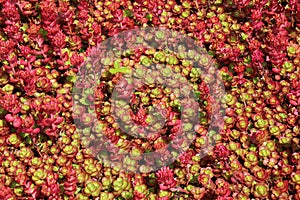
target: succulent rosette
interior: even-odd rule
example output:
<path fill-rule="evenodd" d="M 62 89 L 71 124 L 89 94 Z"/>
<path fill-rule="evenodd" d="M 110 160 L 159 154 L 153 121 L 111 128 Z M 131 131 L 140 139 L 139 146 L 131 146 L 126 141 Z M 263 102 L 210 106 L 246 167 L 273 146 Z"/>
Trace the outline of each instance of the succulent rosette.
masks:
<path fill-rule="evenodd" d="M 195 0 L 146 1 L 106 0 L 0 0 L 0 199 L 8 200 L 21 199 L 40 199 L 59 200 L 63 199 L 130 200 L 212 199 L 221 200 L 260 199 L 291 199 L 300 200 L 300 118 L 300 3 L 296 0 Z"/>
<path fill-rule="evenodd" d="M 104 162 L 131 172 L 151 172 L 175 161 L 178 156 L 189 148 L 197 133 L 195 129 L 200 123 L 209 129 L 206 134 L 207 144 L 195 150 L 199 155 L 204 156 L 204 152 L 212 148 L 218 130 L 222 125 L 222 115 L 220 101 L 224 87 L 216 75 L 211 57 L 202 49 L 196 46 L 194 41 L 176 32 L 164 29 L 153 28 L 127 31 L 105 41 L 93 49 L 86 62 L 80 69 L 76 83 L 80 87 L 74 87 L 73 94 L 73 108 L 87 111 L 86 113 L 76 112 L 74 116 L 77 128 L 86 142 L 86 147 L 90 149 L 97 158 Z M 199 90 L 200 83 L 206 90 Z M 199 121 L 198 116 L 201 112 L 203 116 Z M 105 97 L 95 96 L 94 91 L 100 95 Z M 215 103 L 213 108 L 208 101 Z M 188 82 L 187 78 L 192 76 L 192 80 Z M 209 95 L 210 88 L 213 95 Z"/>

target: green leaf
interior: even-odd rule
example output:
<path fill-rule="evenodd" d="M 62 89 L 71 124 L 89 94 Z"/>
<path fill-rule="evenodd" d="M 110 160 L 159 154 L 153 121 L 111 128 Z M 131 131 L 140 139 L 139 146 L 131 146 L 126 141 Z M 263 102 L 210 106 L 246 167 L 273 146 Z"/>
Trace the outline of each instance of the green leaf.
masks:
<path fill-rule="evenodd" d="M 69 76 L 65 79 L 67 79 L 67 81 L 74 83 L 76 82 L 76 77 L 74 76 Z"/>
<path fill-rule="evenodd" d="M 126 67 L 121 67 L 119 70 L 120 73 L 129 74 L 131 71 L 131 69 Z"/>
<path fill-rule="evenodd" d="M 128 17 L 133 17 L 134 15 L 134 14 L 130 9 L 129 11 L 128 9 L 124 11 L 124 15 Z"/>
<path fill-rule="evenodd" d="M 19 185 L 17 182 L 13 181 L 10 185 L 10 188 L 14 188 Z"/>
<path fill-rule="evenodd" d="M 120 67 L 120 60 L 119 62 L 118 60 L 114 62 L 114 67 L 115 69 L 119 69 Z"/>
<path fill-rule="evenodd" d="M 118 70 L 114 68 L 110 69 L 109 68 L 109 72 L 112 74 L 114 74 L 118 73 Z"/>
<path fill-rule="evenodd" d="M 84 105 L 90 105 L 90 103 L 86 101 L 88 100 L 84 99 L 80 99 L 79 102 Z"/>
<path fill-rule="evenodd" d="M 197 99 L 199 99 L 201 94 L 201 92 L 198 91 L 194 92 L 194 93 Z"/>
<path fill-rule="evenodd" d="M 256 85 L 259 80 L 259 78 L 258 77 L 254 77 L 253 80 L 253 81 Z"/>
<path fill-rule="evenodd" d="M 23 27 L 22 25 L 21 30 L 23 30 L 25 32 L 28 28 L 28 24 L 27 23 L 23 23 Z"/>
<path fill-rule="evenodd" d="M 145 17 L 149 20 L 152 20 L 152 15 L 148 13 L 148 15 L 147 13 Z"/>
<path fill-rule="evenodd" d="M 45 29 L 41 28 L 39 31 L 39 32 L 45 40 L 47 34 L 48 33 Z"/>

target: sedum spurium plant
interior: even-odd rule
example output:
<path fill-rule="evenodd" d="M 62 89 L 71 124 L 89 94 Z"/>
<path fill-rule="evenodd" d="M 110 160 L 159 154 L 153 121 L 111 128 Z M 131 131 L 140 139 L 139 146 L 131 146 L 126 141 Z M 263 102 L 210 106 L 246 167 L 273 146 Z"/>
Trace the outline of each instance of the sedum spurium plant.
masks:
<path fill-rule="evenodd" d="M 300 3 L 295 0 L 244 0 L 222 0 L 138 1 L 116 0 L 93 1 L 83 0 L 0 0 L 0 135 L 0 199 L 102 199 L 157 199 L 161 200 L 176 199 L 293 199 L 300 200 L 300 187 L 299 120 L 300 106 Z M 179 114 L 180 106 L 175 94 L 167 88 L 152 85 L 154 75 L 146 79 L 147 87 L 141 87 L 130 96 L 127 92 L 131 87 L 129 82 L 118 83 L 122 75 L 134 71 L 138 77 L 143 72 L 138 66 L 156 62 L 169 66 L 192 83 L 200 103 L 199 122 L 193 127 L 197 135 L 187 151 L 183 153 L 170 165 L 151 173 L 133 174 L 122 172 L 116 167 L 112 168 L 92 156 L 91 149 L 85 147 L 94 141 L 88 137 L 91 130 L 85 130 L 86 138 L 79 134 L 74 123 L 73 113 L 86 113 L 83 107 L 72 108 L 72 94 L 78 71 L 90 53 L 100 42 L 123 31 L 141 27 L 160 27 L 175 30 L 194 38 L 200 46 L 204 46 L 215 60 L 227 92 L 223 100 L 226 111 L 224 126 L 213 150 L 204 157 L 199 157 L 199 152 L 205 145 L 212 103 L 205 83 L 182 55 L 171 56 L 163 52 L 151 52 L 141 49 L 118 61 L 106 61 L 109 67 L 94 96 L 88 94 L 79 102 L 85 105 L 92 101 L 97 103 L 97 114 L 101 123 L 99 128 L 121 149 L 132 148 L 131 159 L 125 163 L 133 168 L 144 152 L 162 148 L 179 133 L 181 121 Z M 112 116 L 112 106 L 109 97 L 118 82 L 117 93 L 132 101 L 131 113 L 123 113 L 122 109 L 114 111 L 125 124 L 131 120 L 140 125 L 151 124 L 153 133 L 149 141 L 129 137 L 118 129 L 118 122 Z M 168 118 L 163 130 L 159 121 L 148 115 L 153 104 L 161 105 L 162 116 Z M 92 123 L 90 114 L 82 117 L 84 125 Z M 161 74 L 168 77 L 170 70 L 162 68 Z M 122 158 L 111 155 L 115 161 Z M 148 163 L 155 162 L 149 158 Z"/>

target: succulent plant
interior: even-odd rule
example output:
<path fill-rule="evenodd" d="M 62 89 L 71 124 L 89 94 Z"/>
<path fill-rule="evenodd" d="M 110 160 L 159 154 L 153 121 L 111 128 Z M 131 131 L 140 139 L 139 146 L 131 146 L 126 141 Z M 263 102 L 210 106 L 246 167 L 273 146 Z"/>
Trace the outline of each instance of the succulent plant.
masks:
<path fill-rule="evenodd" d="M 299 150 L 300 98 L 300 3 L 295 0 L 270 1 L 236 0 L 125 1 L 32 0 L 10 1 L 0 0 L 0 159 L 0 199 L 116 199 L 219 199 L 300 199 L 300 154 Z M 222 106 L 225 110 L 224 126 L 215 133 L 208 130 L 214 114 L 214 100 L 210 94 L 210 76 L 203 77 L 190 60 L 194 59 L 203 66 L 209 66 L 209 57 L 197 57 L 194 51 L 174 40 L 178 53 L 151 48 L 128 50 L 119 60 L 112 56 L 102 61 L 105 70 L 95 91 L 87 90 L 81 95 L 72 95 L 73 88 L 84 88 L 88 82 L 79 83 L 77 73 L 83 69 L 83 65 L 101 42 L 124 31 L 148 27 L 158 27 L 175 31 L 191 38 L 208 53 L 215 62 L 214 72 L 219 72 L 227 93 L 222 99 Z M 157 162 L 157 158 L 146 158 L 142 161 L 144 153 L 161 150 L 164 160 L 171 156 L 178 157 L 175 161 L 153 172 L 146 172 L 149 166 Z M 188 89 L 178 89 L 186 79 L 194 92 L 199 106 L 197 123 L 186 122 L 194 113 L 192 103 L 186 99 L 179 99 Z M 176 149 L 186 145 L 179 137 L 185 130 L 196 133 L 191 143 L 182 153 L 165 148 L 174 140 L 172 148 Z M 122 163 L 128 169 L 137 170 L 135 166 L 140 162 L 145 162 L 139 174 L 133 174 L 108 165 L 103 157 Z M 146 34 L 143 39 L 157 43 L 167 37 L 163 30 L 152 34 Z M 94 102 L 98 122 L 98 126 L 93 126 L 95 117 L 87 106 Z M 209 142 L 209 134 L 214 135 L 215 146 L 203 155 Z M 114 94 L 118 95 L 122 101 L 110 101 Z M 86 128 L 81 135 L 77 120 Z M 135 39 L 139 42 L 144 42 L 132 34 L 125 39 Z M 156 71 L 146 71 L 153 65 L 158 66 Z M 169 86 L 164 86 L 163 80 L 171 79 Z M 93 157 L 95 152 L 101 153 L 100 158 Z M 73 106 L 74 100 L 79 101 L 80 106 Z M 105 150 L 102 144 L 112 143 Z M 129 152 L 127 157 L 123 156 L 124 152 Z"/>

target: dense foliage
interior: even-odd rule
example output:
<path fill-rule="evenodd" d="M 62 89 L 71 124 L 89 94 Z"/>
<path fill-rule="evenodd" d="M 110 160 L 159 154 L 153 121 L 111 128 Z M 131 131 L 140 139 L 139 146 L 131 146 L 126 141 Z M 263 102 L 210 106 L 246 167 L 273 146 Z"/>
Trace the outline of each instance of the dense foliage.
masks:
<path fill-rule="evenodd" d="M 161 200 L 176 199 L 215 199 L 220 200 L 241 199 L 291 199 L 300 200 L 300 58 L 300 2 L 296 0 L 170 0 L 166 1 L 158 0 L 133 1 L 121 0 L 41 0 L 0 0 L 0 186 L 0 199 L 99 199 L 103 200 L 124 199 L 157 199 Z M 190 148 L 171 164 L 155 172 L 136 174 L 123 172 L 108 166 L 91 155 L 91 149 L 86 148 L 88 141 L 79 134 L 74 123 L 73 112 L 82 112 L 72 108 L 72 92 L 78 71 L 87 57 L 100 42 L 123 31 L 142 27 L 159 27 L 174 30 L 195 39 L 199 45 L 204 47 L 216 62 L 216 67 L 221 74 L 227 93 L 223 101 L 226 111 L 225 123 L 216 140 L 216 145 L 205 157 L 201 158 L 199 152 L 205 143 L 211 107 L 209 92 L 197 73 L 188 64 L 159 56 L 166 65 L 170 65 L 195 85 L 195 89 L 199 91 L 199 101 L 202 109 L 198 124 L 193 127 L 197 135 Z M 106 132 L 114 142 L 125 148 L 133 145 L 133 155 L 138 158 L 140 154 L 146 151 L 163 148 L 179 129 L 180 119 L 177 102 L 168 88 L 147 86 L 139 89 L 132 98 L 133 110 L 129 116 L 137 123 L 142 125 L 149 122 L 146 107 L 152 104 L 163 106 L 164 117 L 168 118 L 167 127 L 153 136 L 149 141 L 131 138 L 120 132 L 113 117 L 109 98 L 123 71 L 112 63 L 112 68 L 106 74 L 96 96 L 89 99 L 98 102 L 98 115 Z M 138 51 L 119 62 L 123 65 L 134 67 L 136 63 L 149 61 L 141 58 L 157 59 L 156 55 L 144 49 Z M 128 89 L 128 83 L 124 81 L 118 91 L 127 97 L 123 89 Z M 84 123 L 89 124 L 89 116 L 83 116 Z"/>

